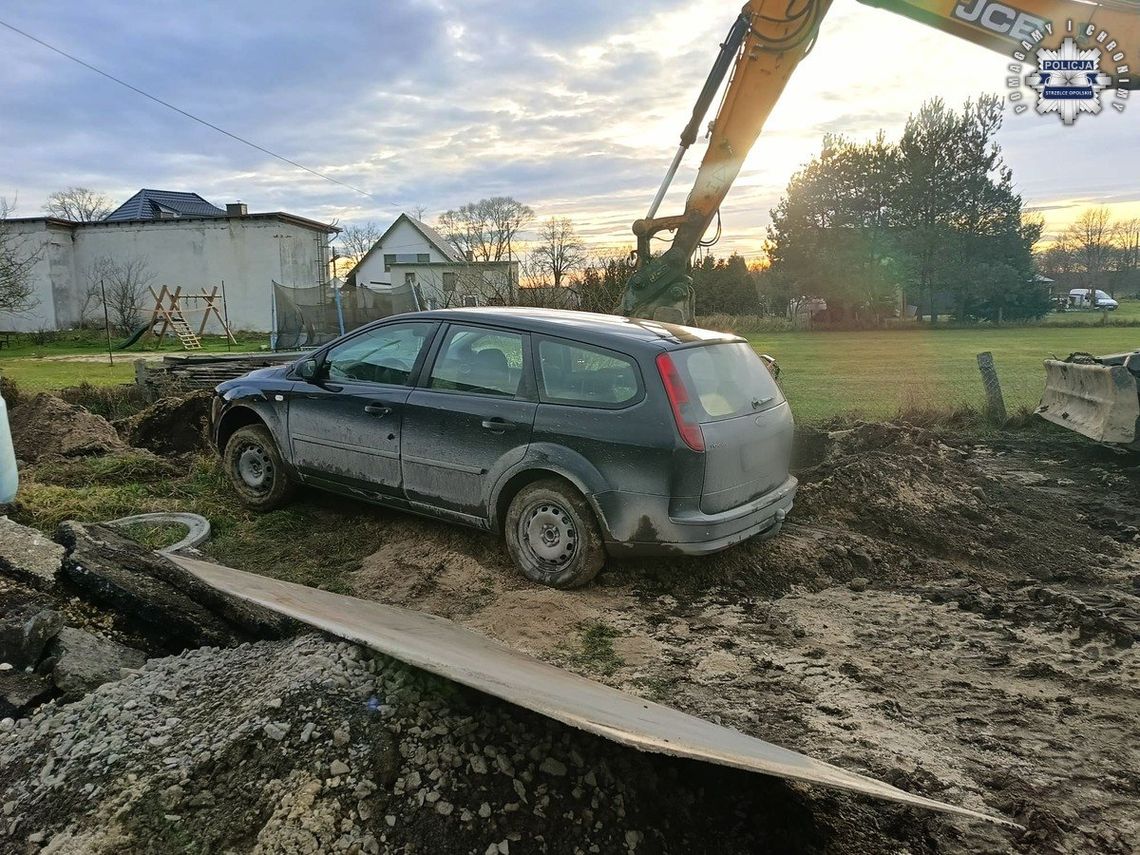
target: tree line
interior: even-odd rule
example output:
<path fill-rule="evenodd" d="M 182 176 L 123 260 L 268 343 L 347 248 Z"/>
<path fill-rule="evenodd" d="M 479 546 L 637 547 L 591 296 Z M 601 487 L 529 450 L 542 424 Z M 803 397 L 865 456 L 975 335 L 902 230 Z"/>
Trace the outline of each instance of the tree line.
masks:
<path fill-rule="evenodd" d="M 1037 263 L 1042 274 L 1055 280 L 1084 288 L 1099 288 L 1114 294 L 1121 287 L 1135 288 L 1140 285 L 1140 218 L 1127 218 L 1114 221 L 1108 209 L 1102 206 L 1086 208 L 1057 237 L 1050 245 L 1038 254 Z"/>
<path fill-rule="evenodd" d="M 820 153 L 791 178 L 785 195 L 772 212 L 768 249 L 772 265 L 763 278 L 765 290 L 790 298 L 801 294 L 825 298 L 833 320 L 879 318 L 897 311 L 904 296 L 908 304 L 925 305 L 934 323 L 945 305 L 960 319 L 997 321 L 1038 317 L 1050 309 L 1048 290 L 1035 277 L 1033 250 L 1044 226 L 1040 216 L 1026 215 L 995 136 L 1001 125 L 1002 107 L 997 96 L 984 96 L 955 111 L 938 98 L 926 102 L 907 122 L 899 140 L 889 142 L 882 133 L 869 142 L 856 142 L 842 136 L 826 135 Z"/>

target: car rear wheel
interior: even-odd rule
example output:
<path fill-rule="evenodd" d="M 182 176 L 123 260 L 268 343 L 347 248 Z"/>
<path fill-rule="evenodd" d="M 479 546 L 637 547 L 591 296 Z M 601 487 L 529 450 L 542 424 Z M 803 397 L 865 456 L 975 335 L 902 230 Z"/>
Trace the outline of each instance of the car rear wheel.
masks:
<path fill-rule="evenodd" d="M 529 579 L 547 586 L 564 589 L 583 586 L 595 577 L 605 563 L 605 551 L 593 512 L 582 495 L 562 481 L 551 479 L 536 482 L 526 486 L 515 496 L 509 507 L 505 523 L 505 536 L 508 549 L 514 561 Z"/>
<path fill-rule="evenodd" d="M 254 510 L 265 511 L 281 507 L 291 499 L 296 488 L 285 469 L 281 455 L 268 429 L 262 425 L 247 425 L 236 430 L 227 442 L 223 456 L 223 464 L 225 471 L 243 504 Z"/>

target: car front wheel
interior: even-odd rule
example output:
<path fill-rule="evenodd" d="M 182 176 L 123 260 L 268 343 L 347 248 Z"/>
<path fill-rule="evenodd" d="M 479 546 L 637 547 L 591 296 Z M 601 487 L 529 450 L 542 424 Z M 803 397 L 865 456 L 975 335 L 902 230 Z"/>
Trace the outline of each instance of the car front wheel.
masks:
<path fill-rule="evenodd" d="M 223 456 L 223 464 L 225 471 L 243 504 L 254 510 L 265 511 L 280 507 L 288 502 L 295 491 L 295 486 L 285 469 L 281 455 L 268 429 L 262 425 L 247 425 L 236 430 L 227 442 Z"/>
<path fill-rule="evenodd" d="M 512 500 L 505 521 L 505 537 L 509 553 L 524 574 L 531 580 L 555 588 L 574 588 L 583 586 L 595 577 L 605 563 L 605 551 L 593 512 L 583 496 L 570 486 L 559 480 L 549 479 L 526 485 Z"/>

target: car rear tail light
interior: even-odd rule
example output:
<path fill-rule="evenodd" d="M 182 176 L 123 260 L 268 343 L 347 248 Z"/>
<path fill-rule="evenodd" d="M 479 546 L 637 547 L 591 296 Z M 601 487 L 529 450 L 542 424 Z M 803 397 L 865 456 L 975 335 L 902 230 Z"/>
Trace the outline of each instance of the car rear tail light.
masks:
<path fill-rule="evenodd" d="M 690 401 L 688 392 L 669 353 L 660 353 L 656 359 L 656 364 L 666 392 L 680 436 L 693 451 L 701 452 L 705 450 L 704 438 L 699 425 L 690 415 Z"/>

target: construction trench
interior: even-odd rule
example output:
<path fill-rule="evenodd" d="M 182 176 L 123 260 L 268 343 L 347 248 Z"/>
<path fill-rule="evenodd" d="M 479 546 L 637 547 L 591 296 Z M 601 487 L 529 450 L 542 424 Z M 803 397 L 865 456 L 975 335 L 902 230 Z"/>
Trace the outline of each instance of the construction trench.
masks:
<path fill-rule="evenodd" d="M 561 668 L 620 692 L 637 710 L 661 705 L 704 721 L 697 730 L 755 750 L 760 740 L 821 761 L 840 787 L 869 778 L 905 793 L 1011 821 L 1002 825 L 837 789 L 626 747 L 590 732 L 504 701 L 512 681 L 538 690 L 544 671 L 499 675 L 502 691 L 470 688 L 495 675 L 470 669 L 459 685 L 407 647 L 403 662 L 218 592 L 241 577 L 198 579 L 228 557 L 202 545 L 207 563 L 173 565 L 108 529 L 70 523 L 44 537 L 5 524 L 0 535 L 0 640 L 14 667 L 0 671 L 4 707 L 0 729 L 0 850 L 19 852 L 743 852 L 766 851 L 857 852 L 1133 852 L 1140 843 L 1140 671 L 1134 644 L 1140 632 L 1140 458 L 1103 449 L 1061 431 L 1021 429 L 978 440 L 914 426 L 855 424 L 800 432 L 797 471 L 804 487 L 782 535 L 707 559 L 614 563 L 584 592 L 537 589 L 515 574 L 497 539 L 381 509 L 384 537 L 350 577 L 353 597 L 448 619 L 507 648 Z M 49 477 L 52 459 L 116 453 L 110 446 L 146 441 L 137 426 L 79 431 L 72 412 L 64 439 L 35 436 L 47 456 L 21 454 L 25 481 Z M 324 604 L 332 621 L 348 620 L 336 595 L 315 591 L 294 607 Z M 284 583 L 251 579 L 246 590 L 281 596 Z M 23 402 L 12 415 L 19 449 Z M 432 619 L 413 615 L 405 633 Z M 461 652 L 478 658 L 474 640 Z"/>

